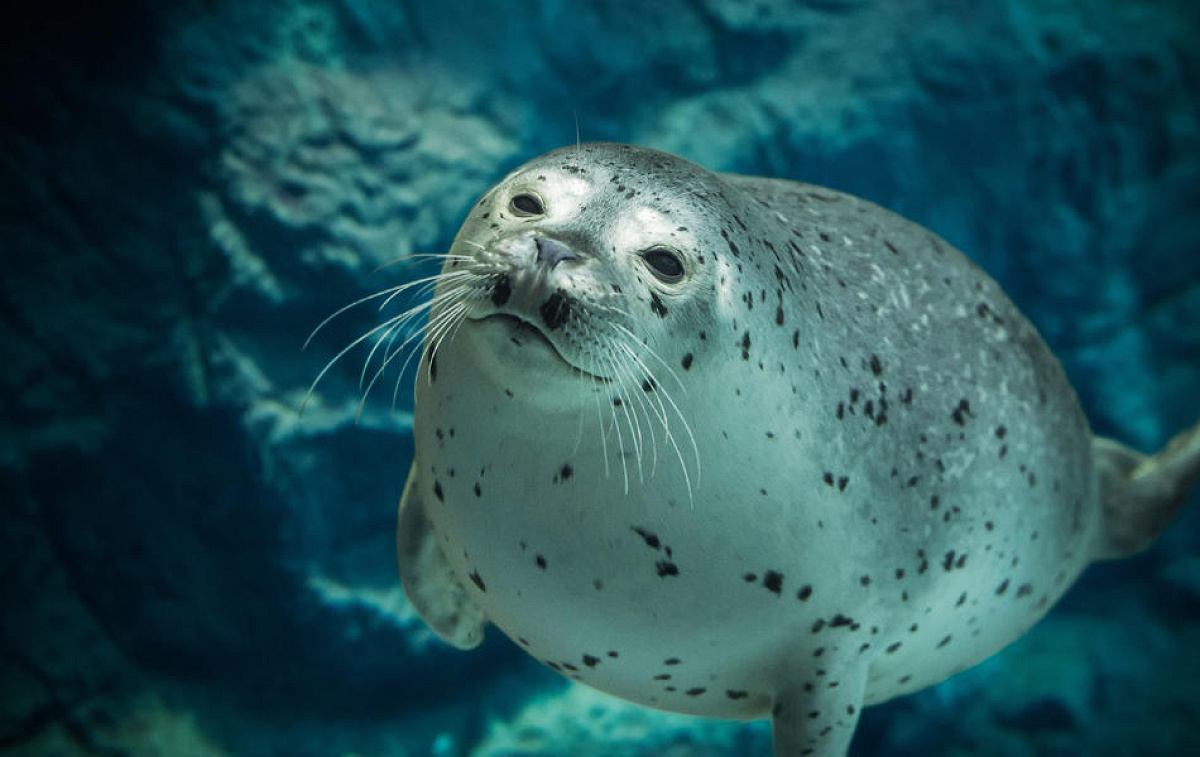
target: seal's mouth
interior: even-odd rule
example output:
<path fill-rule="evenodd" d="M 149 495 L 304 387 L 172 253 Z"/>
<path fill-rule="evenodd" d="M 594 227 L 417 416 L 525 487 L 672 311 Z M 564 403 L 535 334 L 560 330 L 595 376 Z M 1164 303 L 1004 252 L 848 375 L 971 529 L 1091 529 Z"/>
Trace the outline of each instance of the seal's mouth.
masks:
<path fill-rule="evenodd" d="M 585 377 L 601 382 L 608 383 L 612 379 L 594 374 L 576 365 L 567 358 L 541 328 L 531 321 L 510 313 L 495 313 L 479 318 L 472 318 L 478 323 L 494 323 L 502 326 L 509 342 L 519 348 L 533 344 L 542 346 L 573 371 Z"/>

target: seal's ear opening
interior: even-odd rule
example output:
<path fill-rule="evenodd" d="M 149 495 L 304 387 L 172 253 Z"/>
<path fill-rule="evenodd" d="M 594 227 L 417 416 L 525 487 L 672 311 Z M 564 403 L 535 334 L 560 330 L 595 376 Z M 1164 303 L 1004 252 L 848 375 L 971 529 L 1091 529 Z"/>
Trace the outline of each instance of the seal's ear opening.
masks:
<path fill-rule="evenodd" d="M 1174 437 L 1159 453 L 1148 456 L 1110 439 L 1095 436 L 1093 443 L 1104 521 L 1104 529 L 1095 559 L 1111 559 L 1129 556 L 1147 547 L 1170 522 L 1186 499 L 1200 472 L 1200 423 Z"/>

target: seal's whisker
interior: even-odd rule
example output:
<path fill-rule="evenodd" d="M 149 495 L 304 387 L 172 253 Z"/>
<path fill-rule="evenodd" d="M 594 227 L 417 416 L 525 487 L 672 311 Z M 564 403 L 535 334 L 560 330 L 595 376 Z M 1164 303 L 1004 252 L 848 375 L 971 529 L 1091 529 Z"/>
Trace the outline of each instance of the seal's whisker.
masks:
<path fill-rule="evenodd" d="M 395 326 L 394 319 L 389 319 L 377 325 L 352 341 L 327 362 L 309 387 L 300 405 L 300 413 L 302 414 L 308 402 L 311 398 L 317 386 L 322 379 L 340 359 L 357 346 L 377 333 Z"/>
<path fill-rule="evenodd" d="M 664 386 L 657 382 L 653 373 L 630 347 L 623 343 L 618 343 L 627 356 L 653 380 L 659 391 L 654 392 L 661 413 L 658 418 L 662 422 L 665 439 L 673 448 L 680 463 L 689 495 L 689 501 L 693 501 L 691 478 L 677 440 L 670 427 L 663 399 L 669 404 L 682 425 L 688 437 L 695 457 L 697 476 L 701 469 L 701 464 L 698 446 L 693 433 L 684 415 Z"/>
<path fill-rule="evenodd" d="M 465 256 L 452 253 L 411 253 L 387 260 L 374 268 L 366 275 L 369 277 L 387 268 L 397 264 L 409 261 L 426 260 L 463 260 L 470 259 Z"/>
<path fill-rule="evenodd" d="M 620 403 L 619 407 L 628 427 L 637 465 L 639 483 L 644 483 L 645 479 L 643 464 L 643 438 L 640 420 L 635 412 L 631 412 L 629 408 L 628 396 L 624 382 L 619 382 L 617 386 Z M 608 357 L 607 364 L 614 375 L 620 375 L 621 368 L 617 364 L 610 352 Z M 615 402 L 613 405 L 614 423 L 618 423 L 616 416 L 618 406 Z"/>
<path fill-rule="evenodd" d="M 621 385 L 627 389 L 626 400 L 627 405 L 629 396 L 637 398 L 638 403 L 634 410 L 640 409 L 646 420 L 647 429 L 655 425 L 654 420 L 659 424 L 666 424 L 666 418 L 654 405 L 646 395 L 647 393 L 637 380 L 638 371 L 634 370 L 633 362 L 630 358 L 631 348 L 617 340 L 616 345 L 619 349 L 614 355 L 614 359 L 619 359 L 620 364 L 619 373 L 624 377 L 628 377 L 628 381 L 622 380 Z M 657 438 L 655 434 L 649 434 L 651 458 L 649 475 L 653 477 L 657 470 L 658 457 L 657 448 Z"/>
<path fill-rule="evenodd" d="M 387 345 L 384 351 L 385 356 L 380 371 L 392 360 L 392 345 L 397 334 L 401 333 L 413 320 L 446 299 L 455 289 L 437 296 L 430 300 L 421 302 L 387 321 L 394 325 L 381 335 L 372 348 L 364 362 L 359 381 L 359 388 L 362 392 L 368 370 L 379 347 L 386 341 Z M 415 335 L 419 335 L 423 331 L 423 327 L 405 339 L 400 348 L 402 348 L 410 343 Z M 437 282 L 430 282 L 425 285 L 430 286 Z"/>
<path fill-rule="evenodd" d="M 622 464 L 624 487 L 624 493 L 629 494 L 629 483 L 628 466 L 624 452 L 625 444 L 624 435 L 621 430 L 620 416 L 618 408 L 625 414 L 629 435 L 629 440 L 634 449 L 635 455 L 639 460 L 639 480 L 641 477 L 639 448 L 640 440 L 634 432 L 634 426 L 628 422 L 628 414 L 627 403 L 621 392 L 622 383 L 616 382 L 617 395 L 610 403 L 611 425 L 617 437 L 617 452 Z M 612 375 L 619 375 L 619 369 L 611 359 L 605 360 L 605 356 L 601 356 L 596 359 L 604 368 L 605 373 Z"/>
<path fill-rule="evenodd" d="M 628 337 L 633 340 L 646 350 L 646 352 L 661 364 L 667 371 L 676 384 L 686 393 L 686 386 L 673 369 L 649 344 L 644 341 L 638 339 L 630 330 L 618 323 L 610 323 L 612 327 L 622 332 Z"/>
<path fill-rule="evenodd" d="M 385 296 L 390 294 L 399 287 L 391 287 L 363 297 L 340 308 L 321 321 L 312 331 L 306 339 L 301 349 L 305 351 L 314 338 L 323 328 L 340 315 L 357 306 L 376 298 Z"/>
<path fill-rule="evenodd" d="M 395 358 L 407 351 L 410 357 L 415 351 L 408 348 L 415 342 L 423 338 L 430 325 L 426 323 L 416 329 L 403 340 L 398 346 L 392 347 L 390 341 L 380 364 L 374 373 L 362 396 L 358 412 L 360 416 L 372 388 Z M 422 311 L 436 305 L 440 305 L 448 299 L 449 295 L 440 295 L 432 300 L 410 309 L 400 316 L 406 322 L 410 321 Z M 396 388 L 393 393 L 391 411 L 394 416 L 398 393 L 398 389 L 408 365 L 407 359 L 397 377 Z M 399 327 L 404 324 L 397 324 L 394 328 L 392 339 L 400 331 Z"/>
<path fill-rule="evenodd" d="M 380 312 L 402 293 L 420 285 L 415 295 L 418 299 L 422 299 L 429 290 L 445 282 L 452 282 L 456 280 L 471 278 L 471 274 L 464 271 L 455 271 L 451 272 L 440 272 L 434 275 L 414 280 L 398 287 L 379 305 Z"/>

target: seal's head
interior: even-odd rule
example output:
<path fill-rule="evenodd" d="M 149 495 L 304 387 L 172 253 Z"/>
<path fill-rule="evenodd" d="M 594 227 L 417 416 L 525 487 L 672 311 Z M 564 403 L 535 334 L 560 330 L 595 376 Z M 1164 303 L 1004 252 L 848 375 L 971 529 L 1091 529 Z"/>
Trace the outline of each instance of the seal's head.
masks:
<path fill-rule="evenodd" d="M 667 153 L 626 145 L 595 143 L 556 150 L 516 169 L 481 198 L 457 236 L 439 282 L 431 319 L 436 354 L 436 335 L 454 330 L 469 341 L 481 373 L 502 385 L 527 380 L 532 366 L 547 390 L 531 394 L 535 401 L 579 406 L 581 395 L 650 391 L 663 380 L 674 381 L 679 368 L 689 368 L 693 357 L 664 359 L 666 346 L 705 338 L 696 324 L 704 323 L 721 275 L 715 257 L 707 248 L 727 223 L 719 209 L 726 207 L 723 184 L 708 170 Z"/>

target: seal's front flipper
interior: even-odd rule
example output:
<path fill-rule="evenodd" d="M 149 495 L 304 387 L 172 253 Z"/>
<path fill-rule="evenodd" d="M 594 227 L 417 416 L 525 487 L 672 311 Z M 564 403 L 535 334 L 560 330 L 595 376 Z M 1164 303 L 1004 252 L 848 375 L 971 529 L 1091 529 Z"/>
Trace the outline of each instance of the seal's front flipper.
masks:
<path fill-rule="evenodd" d="M 864 665 L 834 673 L 836 668 L 808 670 L 809 675 L 790 683 L 775 694 L 772 712 L 773 750 L 774 757 L 845 757 L 857 724 L 864 697 L 867 670 Z"/>
<path fill-rule="evenodd" d="M 411 469 L 400 504 L 397 543 L 402 584 L 406 595 L 424 622 L 446 642 L 461 649 L 472 649 L 482 642 L 484 613 L 472 602 L 466 590 L 458 580 L 441 550 L 426 515 L 415 465 Z"/>
<path fill-rule="evenodd" d="M 1200 423 L 1174 437 L 1158 454 L 1147 456 L 1110 439 L 1095 436 L 1093 444 L 1104 516 L 1104 531 L 1097 559 L 1124 557 L 1145 548 L 1166 527 L 1186 498 L 1200 471 Z"/>

